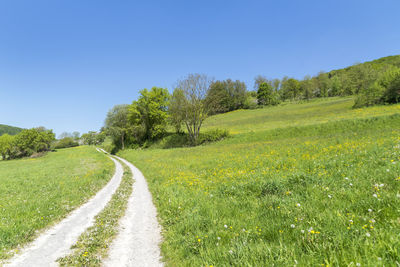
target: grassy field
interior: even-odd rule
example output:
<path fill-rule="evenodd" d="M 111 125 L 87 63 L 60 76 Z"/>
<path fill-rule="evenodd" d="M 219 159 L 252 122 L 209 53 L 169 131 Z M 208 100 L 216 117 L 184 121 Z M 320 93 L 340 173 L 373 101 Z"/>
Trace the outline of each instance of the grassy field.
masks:
<path fill-rule="evenodd" d="M 257 266 L 274 264 L 280 266 L 333 266 L 337 265 L 362 266 L 389 266 L 400 262 L 400 114 L 400 106 L 388 106 L 354 110 L 350 109 L 352 99 L 335 99 L 250 111 L 239 111 L 210 118 L 206 124 L 208 128 L 213 125 L 240 133 L 221 142 L 199 147 L 171 149 L 127 150 L 119 153 L 140 168 L 148 180 L 164 231 L 163 254 L 169 266 Z"/>
<path fill-rule="evenodd" d="M 204 124 L 203 130 L 208 130 L 218 128 L 225 129 L 229 129 L 232 134 L 260 131 L 289 126 L 299 126 L 317 124 L 344 119 L 359 118 L 365 118 L 383 115 L 395 114 L 400 112 L 400 105 L 379 106 L 356 109 L 352 109 L 354 102 L 353 98 L 349 97 L 345 98 L 334 97 L 323 99 L 314 99 L 307 103 L 299 104 L 286 104 L 276 107 L 267 107 L 262 109 L 250 110 L 239 110 L 224 114 L 213 116 L 207 119 Z"/>
<path fill-rule="evenodd" d="M 20 245 L 32 240 L 36 235 L 37 231 L 46 227 L 61 219 L 69 212 L 86 201 L 108 182 L 114 170 L 114 163 L 103 154 L 98 152 L 92 147 L 82 147 L 63 149 L 49 153 L 42 157 L 8 161 L 0 161 L 0 260 L 9 257 Z"/>

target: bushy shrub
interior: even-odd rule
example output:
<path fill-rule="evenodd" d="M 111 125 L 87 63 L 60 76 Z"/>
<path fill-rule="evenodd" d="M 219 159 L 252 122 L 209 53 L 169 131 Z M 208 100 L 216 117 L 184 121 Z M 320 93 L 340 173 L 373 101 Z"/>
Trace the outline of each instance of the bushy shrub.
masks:
<path fill-rule="evenodd" d="M 228 130 L 216 129 L 215 130 L 211 130 L 200 133 L 198 144 L 202 144 L 208 142 L 215 142 L 223 139 L 227 137 L 229 137 L 229 132 Z"/>
<path fill-rule="evenodd" d="M 244 103 L 244 104 L 243 108 L 246 109 L 254 109 L 258 108 L 257 102 L 257 98 L 253 96 L 251 96 L 249 95 L 246 99 Z"/>
<path fill-rule="evenodd" d="M 55 149 L 59 149 L 73 147 L 79 146 L 79 143 L 75 141 L 74 140 L 74 139 L 70 137 L 66 137 L 56 142 L 56 144 L 54 146 Z"/>

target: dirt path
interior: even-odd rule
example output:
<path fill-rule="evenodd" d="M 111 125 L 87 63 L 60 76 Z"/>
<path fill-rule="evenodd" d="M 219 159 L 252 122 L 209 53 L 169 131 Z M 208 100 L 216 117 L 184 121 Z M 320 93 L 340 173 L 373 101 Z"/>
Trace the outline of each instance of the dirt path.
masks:
<path fill-rule="evenodd" d="M 133 192 L 129 200 L 127 210 L 125 215 L 120 222 L 119 233 L 110 248 L 108 259 L 105 260 L 103 265 L 112 267 L 119 266 L 163 266 L 161 261 L 159 245 L 161 238 L 161 228 L 157 220 L 157 214 L 156 209 L 152 201 L 152 196 L 148 189 L 146 181 L 144 177 L 140 171 L 130 163 L 122 158 L 116 157 L 128 166 L 132 171 L 135 182 L 133 186 Z"/>
<path fill-rule="evenodd" d="M 74 211 L 66 218 L 56 225 L 47 230 L 28 246 L 22 250 L 22 252 L 11 259 L 8 264 L 3 265 L 5 266 L 27 266 L 32 267 L 41 266 L 58 266 L 56 260 L 70 252 L 70 247 L 75 244 L 79 236 L 89 227 L 93 225 L 93 218 L 105 207 L 120 184 L 123 174 L 123 169 L 120 163 L 116 160 L 112 158 L 116 166 L 116 170 L 114 175 L 107 185 L 102 189 L 92 198 L 86 203 Z"/>

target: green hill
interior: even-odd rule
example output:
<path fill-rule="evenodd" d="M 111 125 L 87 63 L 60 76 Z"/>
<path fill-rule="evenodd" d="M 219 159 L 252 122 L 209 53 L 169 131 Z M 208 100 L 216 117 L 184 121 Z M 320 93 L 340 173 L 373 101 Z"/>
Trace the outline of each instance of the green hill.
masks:
<path fill-rule="evenodd" d="M 22 131 L 22 128 L 6 125 L 0 124 L 0 136 L 4 134 L 15 135 Z"/>
<path fill-rule="evenodd" d="M 131 150 L 120 151 L 120 155 L 128 159 L 141 169 L 148 181 L 163 229 L 162 251 L 168 264 L 172 266 L 327 266 L 388 266 L 400 261 L 400 255 L 398 234 L 400 213 L 400 104 L 357 109 L 352 109 L 353 98 L 331 98 L 307 103 L 293 104 L 254 110 L 236 111 L 211 117 L 206 120 L 203 130 L 215 128 L 229 129 L 233 136 L 217 143 L 187 148 Z"/>

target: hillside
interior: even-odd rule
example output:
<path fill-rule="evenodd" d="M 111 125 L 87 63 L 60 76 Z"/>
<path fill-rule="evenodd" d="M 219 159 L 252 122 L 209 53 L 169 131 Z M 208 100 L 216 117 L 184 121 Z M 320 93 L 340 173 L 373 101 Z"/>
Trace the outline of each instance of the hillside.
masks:
<path fill-rule="evenodd" d="M 363 66 L 367 65 L 371 66 L 375 69 L 379 69 L 384 67 L 391 66 L 399 67 L 400 69 L 400 55 L 393 55 L 395 56 L 390 56 L 384 57 L 370 61 L 365 62 L 351 66 L 344 68 L 330 71 L 329 74 L 334 75 L 338 73 L 347 72 L 348 72 L 354 69 L 354 66 Z"/>
<path fill-rule="evenodd" d="M 163 254 L 169 265 L 174 266 L 196 265 L 201 266 L 292 266 L 346 266 L 350 265 L 371 266 L 384 266 L 400 260 L 397 235 L 400 199 L 400 154 L 399 149 L 400 105 L 382 106 L 360 109 L 351 109 L 352 98 L 333 98 L 309 103 L 295 104 L 254 110 L 238 111 L 212 117 L 206 121 L 205 128 L 219 127 L 231 130 L 233 136 L 217 143 L 188 148 L 135 150 L 120 151 L 121 155 L 139 167 L 147 178 L 156 205 L 159 211 L 164 234 Z"/>
<path fill-rule="evenodd" d="M 7 134 L 14 135 L 18 134 L 21 130 L 22 132 L 22 128 L 0 124 L 0 136 L 7 133 Z"/>

